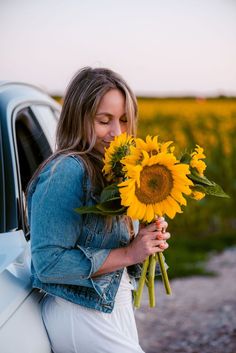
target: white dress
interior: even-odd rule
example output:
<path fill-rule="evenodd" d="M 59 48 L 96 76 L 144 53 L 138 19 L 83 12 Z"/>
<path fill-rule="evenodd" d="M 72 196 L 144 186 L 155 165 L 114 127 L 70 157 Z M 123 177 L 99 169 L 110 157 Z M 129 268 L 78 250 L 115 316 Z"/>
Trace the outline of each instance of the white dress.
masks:
<path fill-rule="evenodd" d="M 65 300 L 58 297 L 48 296 L 43 304 L 42 313 L 43 318 L 51 343 L 52 348 L 54 353 L 144 353 L 139 344 L 137 331 L 132 304 L 132 295 L 131 291 L 133 287 L 130 281 L 126 268 L 125 267 L 115 300 L 115 304 L 112 313 L 105 313 L 78 305 Z"/>

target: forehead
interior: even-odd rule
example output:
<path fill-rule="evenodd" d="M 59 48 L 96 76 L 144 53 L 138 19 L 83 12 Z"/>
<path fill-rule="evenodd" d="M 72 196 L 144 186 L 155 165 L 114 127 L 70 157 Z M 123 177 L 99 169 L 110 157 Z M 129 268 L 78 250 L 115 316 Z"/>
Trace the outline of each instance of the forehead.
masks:
<path fill-rule="evenodd" d="M 100 111 L 104 109 L 125 109 L 125 101 L 126 101 L 124 93 L 121 90 L 117 89 L 111 89 L 105 93 L 102 97 L 98 105 L 98 107 L 97 111 Z"/>

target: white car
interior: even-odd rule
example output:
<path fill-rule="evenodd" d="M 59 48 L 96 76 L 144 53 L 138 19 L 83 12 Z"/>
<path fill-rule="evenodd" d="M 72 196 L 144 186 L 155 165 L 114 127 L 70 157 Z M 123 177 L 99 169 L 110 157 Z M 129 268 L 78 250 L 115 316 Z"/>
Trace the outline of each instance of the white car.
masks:
<path fill-rule="evenodd" d="M 40 315 L 40 305 L 43 295 L 40 291 L 32 289 L 30 279 L 30 234 L 28 230 L 25 200 L 25 191 L 28 182 L 39 164 L 49 156 L 54 150 L 56 127 L 60 110 L 60 105 L 41 90 L 28 84 L 0 82 L 0 353 L 47 353 L 51 352 L 49 341 Z"/>

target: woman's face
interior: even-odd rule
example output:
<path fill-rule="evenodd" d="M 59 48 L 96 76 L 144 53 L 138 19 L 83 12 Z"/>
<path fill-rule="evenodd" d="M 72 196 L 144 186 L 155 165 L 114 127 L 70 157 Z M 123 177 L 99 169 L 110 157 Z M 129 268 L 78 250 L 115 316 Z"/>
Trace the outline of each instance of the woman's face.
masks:
<path fill-rule="evenodd" d="M 104 148 L 109 146 L 114 137 L 119 135 L 127 131 L 127 120 L 125 106 L 125 98 L 121 91 L 117 89 L 110 89 L 102 98 L 98 107 L 95 117 L 95 133 L 97 137 L 95 145 L 95 149 L 104 155 Z"/>

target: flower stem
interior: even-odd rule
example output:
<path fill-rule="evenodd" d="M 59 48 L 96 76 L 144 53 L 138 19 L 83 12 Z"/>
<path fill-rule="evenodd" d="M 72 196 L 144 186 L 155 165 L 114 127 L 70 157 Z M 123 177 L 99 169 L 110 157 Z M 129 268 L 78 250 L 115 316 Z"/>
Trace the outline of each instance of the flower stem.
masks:
<path fill-rule="evenodd" d="M 166 294 L 170 295 L 172 293 L 171 288 L 169 282 L 168 276 L 166 271 L 164 263 L 163 254 L 160 252 L 157 253 L 158 260 L 160 267 L 162 277 L 166 292 Z"/>
<path fill-rule="evenodd" d="M 149 256 L 145 261 L 142 267 L 142 271 L 140 279 L 139 279 L 137 291 L 135 292 L 134 301 L 134 307 L 139 308 L 141 303 L 142 294 L 145 282 L 147 269 L 148 269 L 149 261 Z"/>
<path fill-rule="evenodd" d="M 155 283 L 155 273 L 156 263 L 156 259 L 155 255 L 151 255 L 150 257 L 149 264 L 148 283 L 149 282 L 148 288 L 149 296 L 149 306 L 151 307 L 155 307 L 155 286 L 154 281 Z"/>

